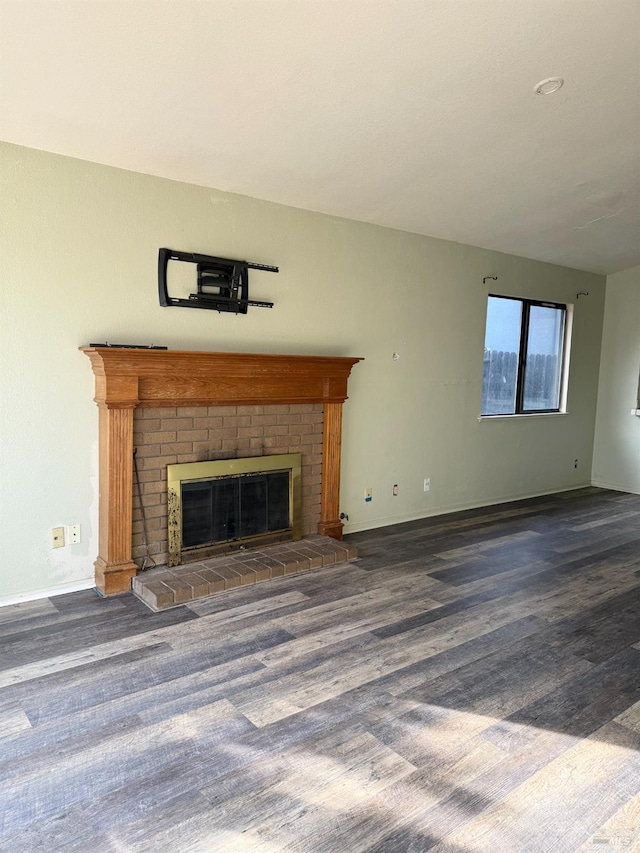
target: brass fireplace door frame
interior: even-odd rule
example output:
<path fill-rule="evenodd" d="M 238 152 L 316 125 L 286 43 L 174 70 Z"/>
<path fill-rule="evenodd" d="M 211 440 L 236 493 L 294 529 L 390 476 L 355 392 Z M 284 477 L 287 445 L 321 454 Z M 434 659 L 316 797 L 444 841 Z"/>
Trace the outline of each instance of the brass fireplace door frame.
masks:
<path fill-rule="evenodd" d="M 281 541 L 294 541 L 302 538 L 302 502 L 301 475 L 302 453 L 287 454 L 167 465 L 168 505 L 168 567 L 221 554 Z M 182 506 L 181 483 L 192 482 L 252 474 L 268 473 L 276 471 L 289 471 L 289 529 L 270 533 L 266 532 L 247 538 L 182 548 Z"/>

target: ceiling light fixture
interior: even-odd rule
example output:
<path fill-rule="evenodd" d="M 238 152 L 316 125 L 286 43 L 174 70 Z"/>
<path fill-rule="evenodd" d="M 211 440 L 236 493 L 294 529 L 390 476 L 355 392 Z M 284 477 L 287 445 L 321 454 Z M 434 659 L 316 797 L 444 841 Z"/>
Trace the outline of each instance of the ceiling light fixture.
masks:
<path fill-rule="evenodd" d="M 535 93 L 543 95 L 546 95 L 554 93 L 560 89 L 564 84 L 564 79 L 557 77 L 550 77 L 539 82 L 534 88 Z"/>

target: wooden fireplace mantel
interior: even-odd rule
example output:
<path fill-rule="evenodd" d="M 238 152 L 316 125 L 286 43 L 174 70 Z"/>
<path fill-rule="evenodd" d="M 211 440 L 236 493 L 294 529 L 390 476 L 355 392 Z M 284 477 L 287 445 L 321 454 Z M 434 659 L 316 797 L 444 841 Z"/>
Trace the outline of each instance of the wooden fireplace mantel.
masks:
<path fill-rule="evenodd" d="M 82 351 L 89 357 L 95 377 L 95 400 L 99 408 L 99 552 L 95 565 L 96 588 L 105 596 L 129 590 L 138 568 L 132 559 L 133 435 L 133 412 L 136 407 L 256 405 L 303 403 L 323 403 L 324 411 L 320 533 L 341 539 L 343 526 L 339 516 L 342 405 L 347 398 L 347 381 L 352 368 L 361 358 L 114 348 L 104 347 L 82 347 Z"/>

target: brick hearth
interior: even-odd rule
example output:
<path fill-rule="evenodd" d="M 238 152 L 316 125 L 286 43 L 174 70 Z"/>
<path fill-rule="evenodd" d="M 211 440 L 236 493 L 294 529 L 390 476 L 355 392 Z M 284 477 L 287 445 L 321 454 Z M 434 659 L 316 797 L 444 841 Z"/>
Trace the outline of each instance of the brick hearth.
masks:
<path fill-rule="evenodd" d="M 315 534 L 299 541 L 270 546 L 257 550 L 236 553 L 197 563 L 192 563 L 170 569 L 164 568 L 152 569 L 135 577 L 131 583 L 135 594 L 154 611 L 165 609 L 249 585 L 356 559 L 359 553 L 355 547 L 329 537 Z"/>

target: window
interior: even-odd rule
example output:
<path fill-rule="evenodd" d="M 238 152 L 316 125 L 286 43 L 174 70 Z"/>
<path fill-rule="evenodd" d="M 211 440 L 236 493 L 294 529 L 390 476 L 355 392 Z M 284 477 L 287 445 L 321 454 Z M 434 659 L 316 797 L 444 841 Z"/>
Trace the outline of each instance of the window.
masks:
<path fill-rule="evenodd" d="M 566 335 L 567 305 L 490 295 L 488 301 L 484 356 L 481 414 L 486 416 L 548 412 L 561 411 L 563 366 Z"/>

